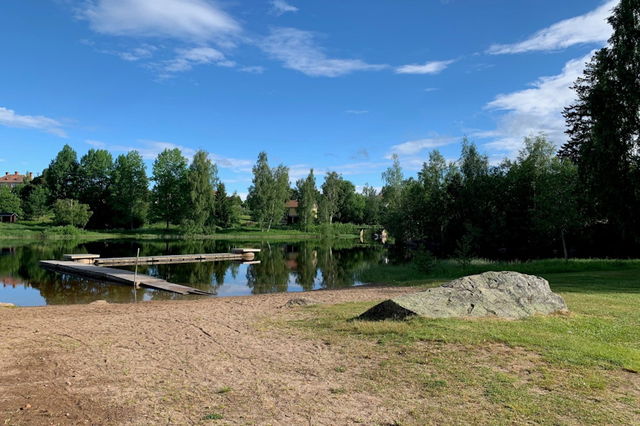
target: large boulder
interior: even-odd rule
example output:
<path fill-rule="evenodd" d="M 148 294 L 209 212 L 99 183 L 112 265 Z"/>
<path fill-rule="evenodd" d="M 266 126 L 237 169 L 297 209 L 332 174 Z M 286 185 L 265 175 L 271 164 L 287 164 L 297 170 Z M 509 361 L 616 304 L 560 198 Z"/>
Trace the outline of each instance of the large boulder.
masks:
<path fill-rule="evenodd" d="M 371 320 L 402 319 L 411 316 L 434 318 L 467 317 L 497 317 L 511 319 L 519 319 L 535 314 L 549 314 L 568 310 L 563 298 L 552 292 L 547 281 L 540 277 L 512 272 L 488 272 L 477 275 L 462 277 L 436 288 L 432 288 L 421 292 L 405 295 L 382 302 L 360 315 L 359 319 Z"/>

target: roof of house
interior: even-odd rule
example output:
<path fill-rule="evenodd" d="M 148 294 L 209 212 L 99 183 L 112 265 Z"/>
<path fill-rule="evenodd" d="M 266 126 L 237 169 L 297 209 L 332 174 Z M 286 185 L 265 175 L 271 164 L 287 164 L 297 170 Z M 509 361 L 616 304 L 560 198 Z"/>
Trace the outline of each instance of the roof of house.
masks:
<path fill-rule="evenodd" d="M 299 202 L 296 200 L 290 200 L 286 202 L 285 205 L 286 208 L 298 208 L 299 206 Z"/>
<path fill-rule="evenodd" d="M 7 216 L 17 216 L 17 214 L 12 212 L 0 212 L 0 216 L 6 217 Z"/>
<path fill-rule="evenodd" d="M 4 176 L 0 176 L 0 183 L 21 183 L 24 181 L 25 175 L 20 175 L 17 171 L 13 173 L 15 174 L 9 174 L 9 172 L 6 172 Z"/>

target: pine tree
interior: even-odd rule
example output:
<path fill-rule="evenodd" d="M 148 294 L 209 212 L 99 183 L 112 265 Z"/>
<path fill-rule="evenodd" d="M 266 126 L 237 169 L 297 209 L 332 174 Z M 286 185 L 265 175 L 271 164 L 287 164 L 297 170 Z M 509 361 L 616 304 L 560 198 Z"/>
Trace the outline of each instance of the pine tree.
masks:
<path fill-rule="evenodd" d="M 146 222 L 148 207 L 148 179 L 146 175 L 145 165 L 141 156 L 137 151 L 130 151 L 125 155 L 121 155 L 116 159 L 113 172 L 110 199 L 110 204 L 114 212 L 113 222 L 116 226 L 125 227 L 132 229 L 142 226 Z"/>
<path fill-rule="evenodd" d="M 194 156 L 187 175 L 188 183 L 188 189 L 187 215 L 186 226 L 189 232 L 196 233 L 200 233 L 204 232 L 206 227 L 215 225 L 215 206 L 214 189 L 218 183 L 217 172 L 217 167 L 211 161 L 205 151 L 199 150 Z"/>
<path fill-rule="evenodd" d="M 561 155 L 576 161 L 581 182 L 587 193 L 587 197 L 599 221 L 605 220 L 621 241 L 629 243 L 640 236 L 640 221 L 637 214 L 640 198 L 636 188 L 640 179 L 640 161 L 637 153 L 640 149 L 640 0 L 621 0 L 608 20 L 614 29 L 608 46 L 598 51 L 587 66 L 582 77 L 577 80 L 574 87 L 578 97 L 577 102 L 566 109 L 564 114 L 568 127 L 569 142 L 561 149 Z"/>
<path fill-rule="evenodd" d="M 64 145 L 63 149 L 59 152 L 54 160 L 52 160 L 48 167 L 44 172 L 44 177 L 45 183 L 49 191 L 51 203 L 58 199 L 78 199 L 78 192 L 77 181 L 79 164 L 78 164 L 76 151 L 68 145 Z"/>

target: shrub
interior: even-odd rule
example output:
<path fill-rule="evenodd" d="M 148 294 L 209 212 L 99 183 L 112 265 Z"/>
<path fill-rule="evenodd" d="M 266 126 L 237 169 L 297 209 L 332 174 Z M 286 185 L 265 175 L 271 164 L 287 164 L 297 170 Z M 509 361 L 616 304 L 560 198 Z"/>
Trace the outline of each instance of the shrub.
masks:
<path fill-rule="evenodd" d="M 92 214 L 87 204 L 79 203 L 77 200 L 69 199 L 56 200 L 54 207 L 53 206 L 55 222 L 60 225 L 69 225 L 82 228 L 86 225 Z"/>

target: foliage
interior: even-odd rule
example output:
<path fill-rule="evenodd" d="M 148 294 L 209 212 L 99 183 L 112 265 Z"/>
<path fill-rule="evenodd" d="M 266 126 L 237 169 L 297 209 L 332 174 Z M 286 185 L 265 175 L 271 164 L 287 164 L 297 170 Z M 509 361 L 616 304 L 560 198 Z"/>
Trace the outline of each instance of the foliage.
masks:
<path fill-rule="evenodd" d="M 105 150 L 100 150 L 90 149 L 81 159 L 78 169 L 77 180 L 79 200 L 82 203 L 88 204 L 90 209 L 94 212 L 89 222 L 89 227 L 96 228 L 102 228 L 106 227 L 110 224 L 113 213 L 110 207 L 109 199 L 113 169 L 113 159 L 110 153 Z"/>
<path fill-rule="evenodd" d="M 223 228 L 229 228 L 233 223 L 233 199 L 227 196 L 225 184 L 221 182 L 217 186 L 215 197 L 215 220 L 216 226 Z"/>
<path fill-rule="evenodd" d="M 70 199 L 62 199 L 55 202 L 53 209 L 55 220 L 56 223 L 60 225 L 70 225 L 75 227 L 84 228 L 92 214 L 87 204 L 80 203 L 76 200 Z"/>
<path fill-rule="evenodd" d="M 58 199 L 78 199 L 78 191 L 77 182 L 79 165 L 77 159 L 77 153 L 68 145 L 64 145 L 63 149 L 58 153 L 55 159 L 51 161 L 48 167 L 43 173 L 45 184 L 48 188 L 50 197 L 54 201 Z"/>
<path fill-rule="evenodd" d="M 20 217 L 23 213 L 21 206 L 21 200 L 19 196 L 7 186 L 0 186 L 0 212 L 5 213 L 16 213 Z"/>
<path fill-rule="evenodd" d="M 247 203 L 251 212 L 252 216 L 262 230 L 270 230 L 272 226 L 282 221 L 285 213 L 285 204 L 290 196 L 290 191 L 288 174 L 288 170 L 285 166 L 281 165 L 273 169 L 269 167 L 267 153 L 261 152 L 256 163 L 253 168 L 253 180 L 248 192 Z"/>
<path fill-rule="evenodd" d="M 562 149 L 562 155 L 577 163 L 581 183 L 589 206 L 595 220 L 605 222 L 609 232 L 615 234 L 617 242 L 615 249 L 623 252 L 640 242 L 640 220 L 637 213 L 640 206 L 640 194 L 637 190 L 637 183 L 640 178 L 640 160 L 638 153 L 640 146 L 640 48 L 640 3 L 636 0 L 620 0 L 608 22 L 613 26 L 613 33 L 607 46 L 598 51 L 587 66 L 582 77 L 578 78 L 574 87 L 579 100 L 567 108 L 564 113 L 568 127 L 569 142 Z"/>
<path fill-rule="evenodd" d="M 311 169 L 309 174 L 305 180 L 301 179 L 297 181 L 297 188 L 299 205 L 298 209 L 299 221 L 301 229 L 308 231 L 311 225 L 313 225 L 317 217 L 319 193 L 316 187 L 316 182 L 313 169 Z"/>
<path fill-rule="evenodd" d="M 170 224 L 178 224 L 182 221 L 186 208 L 186 189 L 188 184 L 187 179 L 187 160 L 178 148 L 166 149 L 161 152 L 153 163 L 153 170 L 151 179 L 155 184 L 152 191 L 152 210 L 155 217 L 165 222 L 167 230 Z"/>
<path fill-rule="evenodd" d="M 203 233 L 207 227 L 211 228 L 215 225 L 214 223 L 215 206 L 214 189 L 218 182 L 217 171 L 217 167 L 211 161 L 205 151 L 199 150 L 194 156 L 187 174 L 189 200 L 186 207 L 188 211 L 186 214 L 185 228 L 191 233 Z"/>
<path fill-rule="evenodd" d="M 143 160 L 138 151 L 130 151 L 125 155 L 121 155 L 116 159 L 112 176 L 112 180 L 109 203 L 114 213 L 113 224 L 118 227 L 133 229 L 143 226 L 147 219 L 148 205 L 148 181 Z"/>
<path fill-rule="evenodd" d="M 42 185 L 35 185 L 31 187 L 28 185 L 24 187 L 31 189 L 25 195 L 22 201 L 23 210 L 28 219 L 36 219 L 44 216 L 48 214 L 50 209 L 48 203 L 49 196 L 47 188 Z"/>

